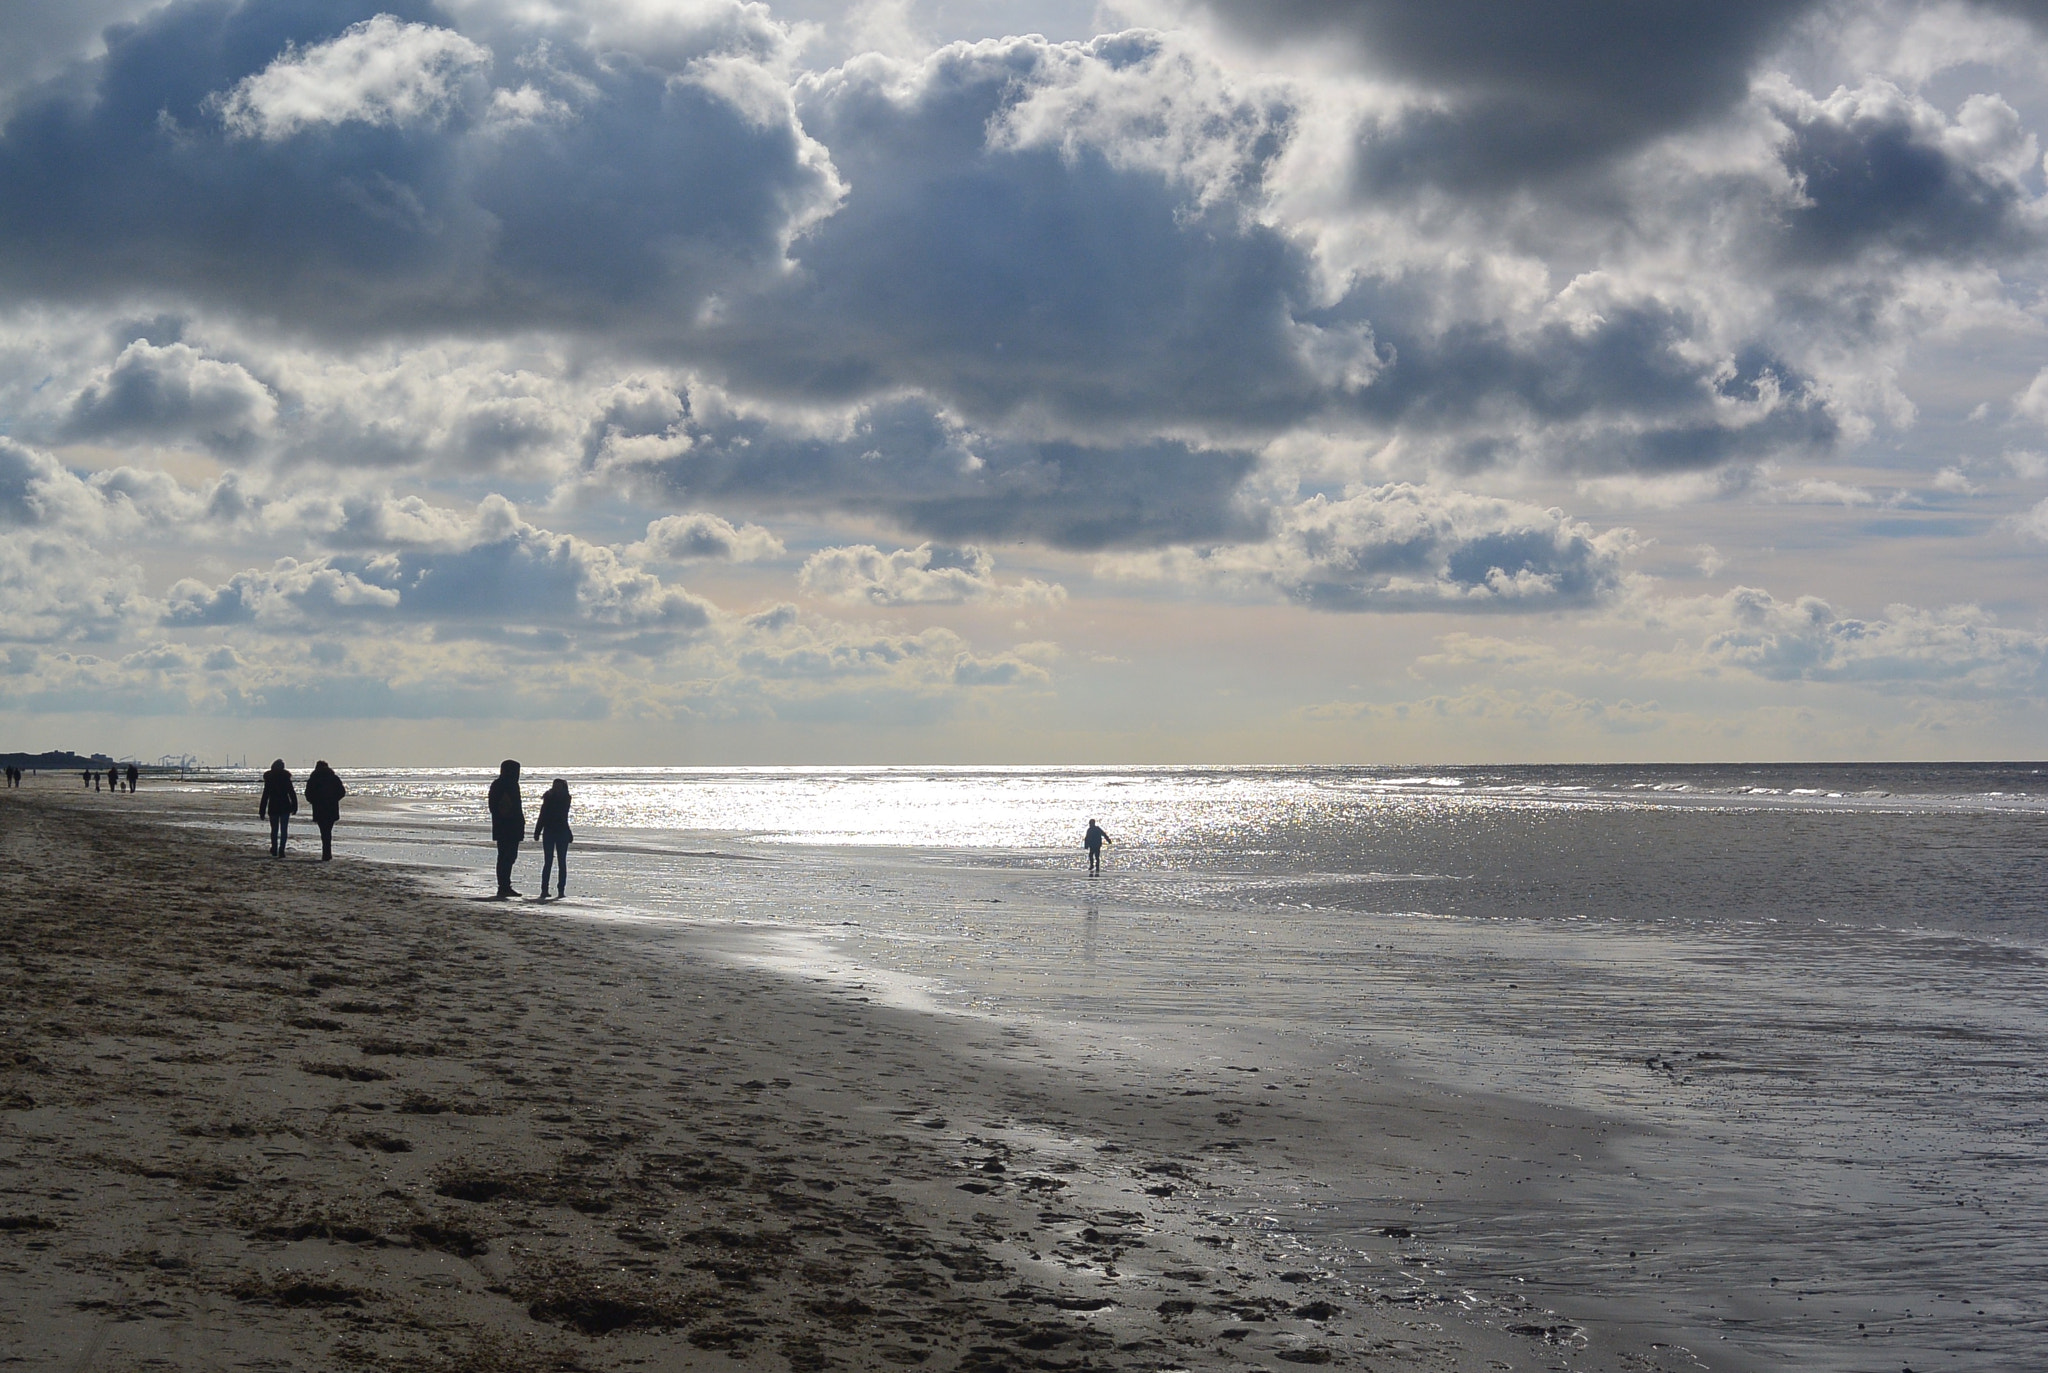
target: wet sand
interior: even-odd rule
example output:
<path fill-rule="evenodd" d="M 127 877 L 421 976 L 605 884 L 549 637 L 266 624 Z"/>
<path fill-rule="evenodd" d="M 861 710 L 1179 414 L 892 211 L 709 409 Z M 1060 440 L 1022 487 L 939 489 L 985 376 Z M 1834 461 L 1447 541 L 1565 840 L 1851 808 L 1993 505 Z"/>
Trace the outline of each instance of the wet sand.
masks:
<path fill-rule="evenodd" d="M 1383 1228 L 1384 1285 L 1348 1281 L 1214 1200 L 1253 1187 L 1300 1192 L 1337 1169 L 1394 1178 L 1419 1197 L 1452 1176 L 1510 1179 L 1509 1159 L 1599 1155 L 1600 1122 L 1502 1100 L 1443 1095 L 1389 1078 L 1275 1082 L 1252 1050 L 1209 1066 L 1084 1063 L 1024 1026 L 878 1006 L 855 987 L 805 983 L 733 962 L 712 938 L 640 935 L 543 904 L 475 902 L 438 894 L 404 870 L 349 861 L 269 860 L 256 824 L 241 844 L 151 818 L 156 802 L 29 789 L 0 795 L 0 1363 L 35 1369 L 219 1368 L 610 1369 L 636 1368 L 1231 1369 L 1323 1364 L 1377 1370 L 1672 1369 L 1700 1367 L 1683 1351 L 1589 1333 L 1533 1304 L 1471 1300 L 1411 1279 L 1428 1264 L 1398 1215 Z"/>

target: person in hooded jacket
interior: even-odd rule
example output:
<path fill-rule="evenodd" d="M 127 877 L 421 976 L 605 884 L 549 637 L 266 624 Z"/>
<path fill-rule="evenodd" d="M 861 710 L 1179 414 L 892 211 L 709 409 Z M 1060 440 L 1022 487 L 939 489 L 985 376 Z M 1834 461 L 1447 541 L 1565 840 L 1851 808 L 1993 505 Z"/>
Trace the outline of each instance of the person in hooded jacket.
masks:
<path fill-rule="evenodd" d="M 332 861 L 332 828 L 338 821 L 340 800 L 348 793 L 345 785 L 325 760 L 318 760 L 304 786 L 304 794 L 314 821 L 321 834 L 322 861 Z"/>
<path fill-rule="evenodd" d="M 276 858 L 284 857 L 290 817 L 298 810 L 298 795 L 292 775 L 280 757 L 263 776 L 262 796 L 259 802 L 259 817 L 268 817 L 271 829 L 271 855 Z"/>
<path fill-rule="evenodd" d="M 547 897 L 551 871 L 557 871 L 557 898 L 566 896 L 566 853 L 573 836 L 568 821 L 571 799 L 566 779 L 555 778 L 542 800 L 532 837 L 543 842 L 543 876 L 540 897 L 544 901 Z"/>
<path fill-rule="evenodd" d="M 502 761 L 500 774 L 489 786 L 487 798 L 494 842 L 497 848 L 497 900 L 521 895 L 511 885 L 511 875 L 525 830 L 523 806 L 519 787 L 520 765 L 515 759 Z"/>

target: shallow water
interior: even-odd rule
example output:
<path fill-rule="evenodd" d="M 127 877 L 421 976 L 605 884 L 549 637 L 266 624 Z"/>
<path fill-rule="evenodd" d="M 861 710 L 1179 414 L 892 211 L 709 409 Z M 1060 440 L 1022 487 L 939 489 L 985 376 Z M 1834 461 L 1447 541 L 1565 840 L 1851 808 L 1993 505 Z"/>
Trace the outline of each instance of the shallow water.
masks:
<path fill-rule="evenodd" d="M 1442 769 L 800 769 L 621 772 L 561 769 L 576 793 L 573 893 L 655 914 L 810 930 L 869 975 L 895 974 L 935 1004 L 1079 1025 L 1232 1028 L 1317 1064 L 1392 1062 L 1448 1086 L 1581 1107 L 1632 1126 L 1618 1167 L 1531 1157 L 1516 1204 L 1434 1202 L 1418 1228 L 1440 1273 L 1482 1291 L 1511 1285 L 1575 1319 L 1665 1312 L 1669 1330 L 1716 1367 L 2036 1369 L 2048 1340 L 2048 898 L 2048 771 L 2014 766 Z M 352 773 L 350 848 L 466 866 L 487 886 L 479 773 Z M 1408 1198 L 1365 1194 L 1336 1176 L 1312 1198 L 1272 1198 L 1267 1221 L 1333 1257 Z M 1077 836 L 1091 814 L 1116 838 L 1104 878 L 1081 875 Z M 533 770 L 529 805 L 553 770 Z"/>

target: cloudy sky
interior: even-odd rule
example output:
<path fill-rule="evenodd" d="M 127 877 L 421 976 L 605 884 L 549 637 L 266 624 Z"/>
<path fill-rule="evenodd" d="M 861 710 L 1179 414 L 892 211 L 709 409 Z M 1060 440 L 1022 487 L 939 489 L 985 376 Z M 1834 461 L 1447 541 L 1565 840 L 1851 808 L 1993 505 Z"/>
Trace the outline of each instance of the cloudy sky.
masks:
<path fill-rule="evenodd" d="M 800 0 L 0 1 L 0 746 L 456 765 L 514 754 L 558 763 L 1265 761 L 2042 757 L 2048 748 L 2048 2 L 1253 0 Z"/>

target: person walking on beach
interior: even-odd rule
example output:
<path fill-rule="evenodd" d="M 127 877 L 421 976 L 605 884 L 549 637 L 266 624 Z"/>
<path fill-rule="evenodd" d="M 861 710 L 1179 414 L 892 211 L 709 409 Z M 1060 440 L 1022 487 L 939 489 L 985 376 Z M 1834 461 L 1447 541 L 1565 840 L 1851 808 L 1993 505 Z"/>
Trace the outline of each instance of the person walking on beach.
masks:
<path fill-rule="evenodd" d="M 566 861 L 567 849 L 574 836 L 567 821 L 572 797 L 565 779 L 555 778 L 542 800 L 533 836 L 543 843 L 543 874 L 540 899 L 546 901 L 551 870 L 557 871 L 557 898 L 566 896 Z"/>
<path fill-rule="evenodd" d="M 129 763 L 125 770 L 125 778 L 127 785 L 127 789 L 130 794 L 134 794 L 139 776 L 139 770 L 137 764 Z"/>
<path fill-rule="evenodd" d="M 263 776 L 262 796 L 259 802 L 259 817 L 268 817 L 271 829 L 271 856 L 280 859 L 285 856 L 290 816 L 298 810 L 298 795 L 292 774 L 288 770 L 280 757 Z"/>
<path fill-rule="evenodd" d="M 1090 818 L 1084 837 L 1084 847 L 1088 854 L 1089 872 L 1091 876 L 1099 875 L 1101 868 L 1101 853 L 1104 845 L 1113 842 L 1107 832 L 1102 829 L 1094 818 Z"/>
<path fill-rule="evenodd" d="M 120 791 L 120 773 L 117 765 L 110 765 L 107 771 L 107 787 L 110 794 Z"/>
<path fill-rule="evenodd" d="M 332 861 L 332 830 L 338 820 L 340 800 L 348 793 L 345 785 L 325 760 L 318 760 L 304 785 L 304 792 L 313 820 L 320 832 L 322 852 L 321 861 Z"/>
<path fill-rule="evenodd" d="M 488 789 L 488 807 L 492 822 L 492 835 L 497 848 L 497 900 L 521 895 L 511 885 L 511 875 L 525 830 L 523 806 L 519 789 L 520 763 L 510 759 L 502 761 L 500 774 Z"/>

